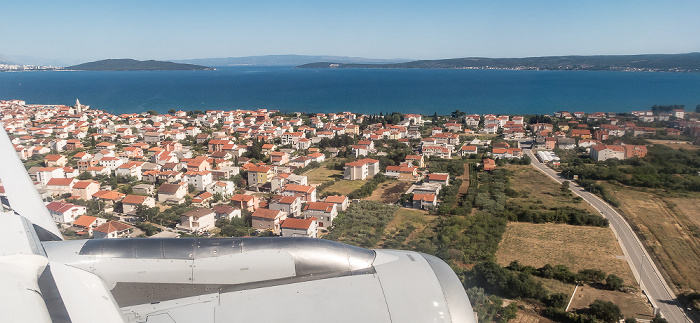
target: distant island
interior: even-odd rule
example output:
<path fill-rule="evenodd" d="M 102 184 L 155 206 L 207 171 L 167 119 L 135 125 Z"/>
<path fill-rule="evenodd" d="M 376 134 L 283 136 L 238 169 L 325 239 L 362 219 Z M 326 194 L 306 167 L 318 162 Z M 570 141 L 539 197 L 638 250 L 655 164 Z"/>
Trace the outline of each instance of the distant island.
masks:
<path fill-rule="evenodd" d="M 609 71 L 642 71 L 665 72 L 700 72 L 700 53 L 689 53 L 685 54 L 659 54 L 637 55 L 607 55 L 585 56 L 560 56 L 517 58 L 481 58 L 477 57 L 434 60 L 421 60 L 402 63 L 384 64 L 367 64 L 324 62 L 313 63 L 296 66 L 300 68 L 388 68 L 397 69 L 401 68 L 410 69 L 495 69 L 522 70 L 547 70 L 551 71 L 562 70 Z"/>
<path fill-rule="evenodd" d="M 90 71 L 171 71 L 194 70 L 212 70 L 212 68 L 205 66 L 190 64 L 186 64 L 152 60 L 140 61 L 132 59 L 108 59 L 98 61 L 85 63 L 64 68 L 67 70 Z"/>
<path fill-rule="evenodd" d="M 322 61 L 326 62 L 329 61 L 341 63 L 366 64 L 380 64 L 401 63 L 409 61 L 409 59 L 376 59 L 356 57 L 336 56 L 322 56 L 300 55 L 265 55 L 263 56 L 229 57 L 225 58 L 209 58 L 201 59 L 175 60 L 173 62 L 193 64 L 200 64 L 210 66 L 294 66 Z"/>

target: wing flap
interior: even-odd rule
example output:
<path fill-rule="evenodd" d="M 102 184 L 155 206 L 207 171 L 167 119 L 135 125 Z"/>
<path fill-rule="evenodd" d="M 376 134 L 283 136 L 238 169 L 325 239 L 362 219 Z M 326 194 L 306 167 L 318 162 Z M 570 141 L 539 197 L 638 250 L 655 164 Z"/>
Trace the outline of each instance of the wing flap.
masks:
<path fill-rule="evenodd" d="M 86 271 L 55 262 L 51 262 L 50 266 L 53 277 L 60 293 L 71 321 L 75 323 L 88 322 L 124 322 L 121 312 L 105 283 L 97 276 Z"/>

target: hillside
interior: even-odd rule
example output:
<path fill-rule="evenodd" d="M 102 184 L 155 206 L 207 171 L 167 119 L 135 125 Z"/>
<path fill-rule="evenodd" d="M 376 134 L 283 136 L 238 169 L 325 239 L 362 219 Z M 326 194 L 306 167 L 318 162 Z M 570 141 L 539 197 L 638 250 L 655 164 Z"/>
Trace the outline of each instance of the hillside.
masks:
<path fill-rule="evenodd" d="M 155 71 L 178 70 L 211 70 L 211 68 L 205 66 L 189 64 L 185 64 L 153 60 L 141 61 L 130 59 L 108 59 L 98 61 L 85 63 L 64 68 L 67 70 L 94 71 Z"/>
<path fill-rule="evenodd" d="M 525 70 L 576 70 L 599 71 L 653 71 L 676 72 L 700 72 L 700 53 L 690 53 L 686 54 L 661 54 L 639 55 L 610 55 L 588 56 L 560 56 L 517 58 L 462 58 L 435 60 L 422 60 L 403 63 L 387 64 L 351 64 L 325 61 L 297 66 L 301 68 L 422 68 L 445 69 L 502 69 Z"/>

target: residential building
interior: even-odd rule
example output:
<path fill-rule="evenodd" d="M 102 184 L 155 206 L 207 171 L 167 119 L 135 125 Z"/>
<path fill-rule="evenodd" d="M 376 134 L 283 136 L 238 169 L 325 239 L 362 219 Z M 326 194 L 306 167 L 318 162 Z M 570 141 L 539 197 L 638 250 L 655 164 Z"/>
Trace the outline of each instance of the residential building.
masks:
<path fill-rule="evenodd" d="M 87 215 L 82 215 L 73 222 L 73 226 L 79 228 L 84 229 L 77 234 L 79 235 L 85 235 L 89 237 L 93 237 L 93 229 L 108 221 L 105 219 Z"/>
<path fill-rule="evenodd" d="M 47 182 L 46 187 L 49 192 L 54 196 L 59 196 L 65 194 L 71 194 L 72 196 L 72 191 L 73 187 L 78 180 L 74 178 L 52 178 Z"/>
<path fill-rule="evenodd" d="M 430 173 L 432 174 L 428 174 L 425 178 L 425 182 L 428 183 L 434 183 L 447 186 L 448 184 L 449 186 L 449 174 L 447 173 Z"/>
<path fill-rule="evenodd" d="M 437 199 L 435 195 L 433 194 L 415 194 L 414 192 L 414 195 L 412 199 L 413 204 L 413 208 L 420 209 L 424 209 L 433 208 L 437 206 Z"/>
<path fill-rule="evenodd" d="M 262 166 L 256 166 L 251 167 L 248 171 L 248 186 L 250 187 L 259 186 L 264 184 L 270 181 L 275 174 L 274 169 L 271 167 L 266 165 Z"/>
<path fill-rule="evenodd" d="M 127 195 L 122 199 L 123 213 L 130 213 L 135 212 L 139 205 L 146 207 L 155 207 L 155 199 L 149 196 L 133 195 Z"/>
<path fill-rule="evenodd" d="M 323 202 L 336 204 L 336 207 L 339 212 L 341 211 L 345 211 L 349 205 L 349 201 L 348 197 L 340 195 L 334 195 L 330 196 L 327 196 Z"/>
<path fill-rule="evenodd" d="M 625 147 L 618 145 L 605 145 L 601 144 L 597 145 L 591 146 L 590 152 L 590 156 L 592 160 L 599 161 L 603 161 L 614 158 L 621 160 L 625 159 Z"/>
<path fill-rule="evenodd" d="M 46 207 L 55 222 L 62 223 L 70 224 L 74 222 L 78 217 L 86 213 L 86 207 L 69 203 L 55 201 L 47 204 Z"/>
<path fill-rule="evenodd" d="M 418 174 L 417 170 L 418 168 L 414 166 L 386 166 L 385 176 L 395 178 L 399 180 L 407 180 L 414 181 L 418 179 Z"/>
<path fill-rule="evenodd" d="M 143 162 L 128 162 L 117 167 L 115 171 L 115 176 L 123 176 L 125 177 L 130 176 L 134 178 L 138 181 L 142 180 L 142 166 Z"/>
<path fill-rule="evenodd" d="M 452 157 L 451 153 L 451 149 L 441 146 L 429 146 L 425 145 L 427 146 L 422 146 L 422 152 L 423 156 L 428 157 L 436 156 L 437 157 L 445 159 L 451 159 Z"/>
<path fill-rule="evenodd" d="M 223 219 L 231 220 L 233 218 L 241 218 L 242 216 L 241 209 L 232 207 L 232 206 L 225 204 L 216 205 L 212 208 L 215 213 L 216 220 Z"/>
<path fill-rule="evenodd" d="M 180 223 L 177 228 L 179 228 L 194 232 L 198 232 L 207 231 L 214 228 L 215 226 L 216 217 L 215 212 L 211 209 L 199 207 L 184 213 L 180 216 Z"/>
<path fill-rule="evenodd" d="M 102 201 L 100 202 L 105 202 L 106 206 L 110 207 L 124 198 L 125 194 L 119 192 L 106 190 L 99 190 L 99 191 L 93 194 L 92 196 L 93 200 Z"/>
<path fill-rule="evenodd" d="M 36 175 L 37 181 L 41 182 L 41 184 L 45 185 L 53 178 L 65 178 L 65 176 L 62 168 L 56 167 L 44 167 L 37 170 Z"/>
<path fill-rule="evenodd" d="M 184 174 L 184 178 L 188 183 L 190 185 L 194 186 L 197 191 L 202 191 L 206 189 L 212 182 L 213 184 L 213 179 L 212 175 L 210 171 L 189 171 Z"/>
<path fill-rule="evenodd" d="M 271 164 L 279 166 L 287 164 L 289 161 L 289 156 L 287 153 L 283 152 L 270 152 L 269 154 L 270 162 Z"/>
<path fill-rule="evenodd" d="M 206 191 L 212 194 L 221 194 L 222 198 L 227 199 L 233 195 L 235 191 L 235 184 L 231 181 L 216 181 L 206 186 Z"/>
<path fill-rule="evenodd" d="M 92 199 L 92 195 L 99 191 L 99 182 L 90 180 L 82 180 L 84 181 L 79 181 L 74 184 L 72 190 L 72 197 L 88 201 Z"/>
<path fill-rule="evenodd" d="M 317 219 L 319 227 L 325 227 L 323 228 L 331 227 L 335 218 L 338 214 L 337 208 L 336 204 L 327 202 L 307 202 L 304 208 L 303 216 L 307 219 L 313 217 Z"/>
<path fill-rule="evenodd" d="M 349 180 L 363 180 L 368 177 L 372 177 L 379 173 L 379 161 L 374 159 L 361 159 L 354 162 L 346 163 L 344 170 L 344 179 Z"/>
<path fill-rule="evenodd" d="M 286 212 L 289 216 L 296 217 L 300 216 L 302 213 L 302 201 L 301 197 L 293 196 L 276 196 L 271 199 L 267 207 L 272 210 L 280 210 Z"/>
<path fill-rule="evenodd" d="M 253 212 L 259 208 L 259 199 L 257 196 L 244 194 L 235 194 L 230 199 L 234 204 L 234 206 L 246 211 Z"/>
<path fill-rule="evenodd" d="M 109 221 L 93 229 L 93 237 L 96 239 L 122 238 L 127 237 L 133 228 L 133 226 L 119 222 L 115 221 Z"/>
<path fill-rule="evenodd" d="M 160 185 L 157 192 L 159 202 L 164 202 L 176 204 L 180 204 L 184 203 L 184 198 L 188 191 L 187 182 L 183 182 L 178 184 L 171 184 L 165 183 Z"/>
<path fill-rule="evenodd" d="M 67 158 L 65 156 L 59 155 L 48 155 L 44 157 L 46 164 L 47 167 L 65 167 L 67 162 Z"/>
<path fill-rule="evenodd" d="M 305 202 L 316 202 L 316 187 L 311 186 L 291 184 L 287 184 L 281 190 L 280 194 L 284 196 L 297 196 L 301 198 Z"/>
<path fill-rule="evenodd" d="M 405 161 L 409 162 L 413 165 L 419 168 L 423 168 L 425 167 L 425 163 L 424 158 L 422 155 L 408 155 L 405 157 Z"/>

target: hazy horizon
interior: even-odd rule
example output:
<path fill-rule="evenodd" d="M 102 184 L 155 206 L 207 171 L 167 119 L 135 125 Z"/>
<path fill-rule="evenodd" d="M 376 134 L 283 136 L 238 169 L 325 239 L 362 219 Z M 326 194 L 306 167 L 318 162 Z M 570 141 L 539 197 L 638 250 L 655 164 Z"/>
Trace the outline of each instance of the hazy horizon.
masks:
<path fill-rule="evenodd" d="M 0 57 L 26 60 L 63 66 L 111 58 L 129 58 L 141 60 L 180 60 L 277 55 L 345 56 L 375 59 L 407 59 L 414 60 L 471 57 L 507 58 L 577 55 L 677 54 L 700 51 L 700 39 L 696 35 L 700 22 L 695 16 L 700 10 L 700 2 L 675 0 L 665 2 L 624 0 L 611 2 L 595 0 L 584 2 L 540 1 L 518 2 L 492 1 L 469 1 L 409 2 L 394 0 L 380 2 L 362 1 L 339 3 L 311 0 L 290 2 L 280 1 L 253 2 L 216 0 L 194 4 L 189 2 L 156 0 L 147 2 L 131 0 L 109 3 L 74 0 L 66 2 L 27 0 L 4 4 L 5 17 L 0 21 L 0 28 L 6 31 Z"/>

